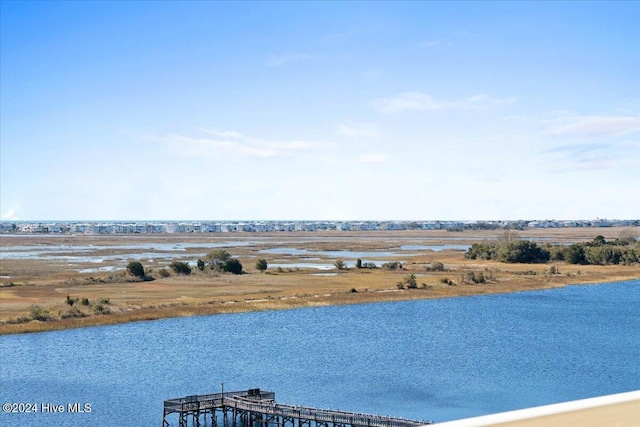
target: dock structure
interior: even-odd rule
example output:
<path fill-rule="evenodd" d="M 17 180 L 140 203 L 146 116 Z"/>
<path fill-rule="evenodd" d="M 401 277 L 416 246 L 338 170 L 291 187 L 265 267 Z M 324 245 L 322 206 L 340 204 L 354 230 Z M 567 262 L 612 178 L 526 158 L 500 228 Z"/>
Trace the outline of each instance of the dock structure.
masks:
<path fill-rule="evenodd" d="M 275 393 L 258 389 L 217 393 L 213 394 L 188 396 L 181 398 L 164 400 L 163 427 L 170 427 L 167 416 L 178 413 L 178 427 L 185 427 L 191 426 L 198 427 L 209 425 L 213 427 L 217 427 L 221 419 L 223 427 L 236 427 L 240 426 L 251 427 L 417 427 L 434 423 L 430 421 L 418 421 L 380 415 L 374 415 L 326 409 L 320 409 L 295 405 L 280 404 L 275 402 Z"/>

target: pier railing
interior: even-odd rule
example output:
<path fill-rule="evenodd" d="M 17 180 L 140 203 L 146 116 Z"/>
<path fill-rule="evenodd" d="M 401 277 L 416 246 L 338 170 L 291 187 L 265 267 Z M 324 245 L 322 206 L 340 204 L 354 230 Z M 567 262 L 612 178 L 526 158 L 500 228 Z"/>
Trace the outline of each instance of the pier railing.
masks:
<path fill-rule="evenodd" d="M 291 422 L 291 427 L 295 427 L 294 420 L 298 420 L 297 426 L 321 427 L 417 427 L 433 423 L 429 421 L 420 421 L 380 415 L 375 415 L 327 409 L 321 409 L 296 405 L 279 404 L 275 402 L 275 393 L 256 389 L 251 390 L 188 396 L 164 401 L 164 409 L 163 426 L 169 426 L 166 420 L 167 414 L 178 413 L 180 417 L 180 427 L 186 427 L 188 416 L 194 418 L 194 425 L 200 425 L 200 416 L 210 414 L 215 426 L 216 411 L 221 411 L 226 419 L 230 411 L 233 421 L 239 416 L 248 422 L 249 427 L 253 427 L 253 423 L 259 423 L 261 427 L 268 427 L 272 425 L 278 427 L 287 427 L 287 422 Z"/>
<path fill-rule="evenodd" d="M 165 414 L 176 412 L 188 412 L 202 410 L 218 409 L 225 406 L 225 399 L 242 398 L 248 398 L 266 402 L 275 400 L 275 393 L 262 391 L 258 389 L 250 389 L 250 390 L 208 394 L 204 395 L 192 395 L 180 398 L 170 399 L 164 401 L 164 406 Z"/>

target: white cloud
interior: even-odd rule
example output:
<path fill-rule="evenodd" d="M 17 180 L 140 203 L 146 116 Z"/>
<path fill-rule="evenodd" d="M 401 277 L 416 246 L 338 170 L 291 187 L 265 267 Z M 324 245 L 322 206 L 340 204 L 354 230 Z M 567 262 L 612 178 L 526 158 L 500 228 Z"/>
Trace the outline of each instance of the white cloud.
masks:
<path fill-rule="evenodd" d="M 391 97 L 378 99 L 374 101 L 374 105 L 380 113 L 391 114 L 406 111 L 418 111 L 423 112 L 449 110 L 453 109 L 476 110 L 486 110 L 497 105 L 510 104 L 516 101 L 514 98 L 501 99 L 480 94 L 458 100 L 448 101 L 437 100 L 429 94 L 421 92 L 414 91 L 412 92 L 405 92 Z"/>
<path fill-rule="evenodd" d="M 379 136 L 380 132 L 377 124 L 371 123 L 340 123 L 338 127 L 337 131 L 340 136 L 351 137 L 375 137 Z"/>
<path fill-rule="evenodd" d="M 312 157 L 315 153 L 335 148 L 335 144 L 323 142 L 302 140 L 270 141 L 252 137 L 236 131 L 223 131 L 200 128 L 199 130 L 213 136 L 213 138 L 196 138 L 189 136 L 173 134 L 160 138 L 154 138 L 170 150 L 183 155 L 197 157 L 215 157 L 228 156 L 234 158 L 251 158 L 300 157 Z"/>
<path fill-rule="evenodd" d="M 640 117 L 634 116 L 579 116 L 561 120 L 563 122 L 552 127 L 548 134 L 555 136 L 562 137 L 584 139 L 603 138 L 624 135 L 634 133 L 640 131 Z"/>
<path fill-rule="evenodd" d="M 217 136 L 227 138 L 244 138 L 244 135 L 238 132 L 232 131 L 223 131 L 213 130 L 205 128 L 198 128 L 200 131 Z"/>
<path fill-rule="evenodd" d="M 295 62 L 305 61 L 314 58 L 314 55 L 303 53 L 291 53 L 293 54 L 271 55 L 265 64 L 268 66 L 282 66 L 288 63 Z"/>

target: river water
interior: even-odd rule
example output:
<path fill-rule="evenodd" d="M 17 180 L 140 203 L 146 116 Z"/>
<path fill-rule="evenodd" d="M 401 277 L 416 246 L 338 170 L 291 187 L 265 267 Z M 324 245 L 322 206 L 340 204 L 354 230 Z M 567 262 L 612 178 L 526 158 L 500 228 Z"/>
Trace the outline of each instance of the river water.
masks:
<path fill-rule="evenodd" d="M 311 308 L 281 311 L 183 318 L 52 332 L 0 337 L 0 403 L 36 403 L 40 413 L 1 413 L 1 426 L 161 426 L 163 399 L 220 391 L 222 381 L 226 391 L 257 388 L 275 391 L 278 402 L 428 420 L 441 421 L 640 389 L 640 280 L 599 285 L 573 286 L 560 289 L 435 300 Z M 90 412 L 69 414 L 67 404 L 90 404 Z M 63 405 L 64 413 L 41 413 L 42 404 Z"/>

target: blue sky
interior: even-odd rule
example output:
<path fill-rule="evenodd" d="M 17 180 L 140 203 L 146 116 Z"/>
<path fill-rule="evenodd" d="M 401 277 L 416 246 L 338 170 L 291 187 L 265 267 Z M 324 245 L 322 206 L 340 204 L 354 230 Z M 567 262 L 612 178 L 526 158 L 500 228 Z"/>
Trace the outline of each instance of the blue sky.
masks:
<path fill-rule="evenodd" d="M 3 220 L 114 220 L 317 219 L 334 220 L 437 219 L 442 220 L 639 218 L 640 210 L 640 2 L 124 2 L 1 2 L 1 92 L 0 211 Z"/>

